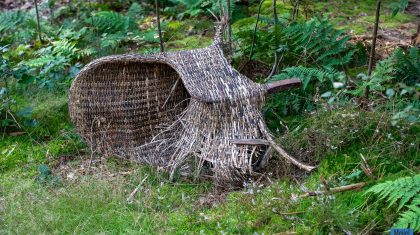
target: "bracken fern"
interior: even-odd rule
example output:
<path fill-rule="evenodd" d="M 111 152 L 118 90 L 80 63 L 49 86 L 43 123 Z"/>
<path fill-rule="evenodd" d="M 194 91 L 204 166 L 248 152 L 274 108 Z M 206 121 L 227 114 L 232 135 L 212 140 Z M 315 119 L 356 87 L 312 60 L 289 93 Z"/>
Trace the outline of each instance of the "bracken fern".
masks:
<path fill-rule="evenodd" d="M 400 217 L 394 226 L 400 228 L 412 228 L 416 231 L 420 231 L 420 174 L 413 177 L 404 177 L 393 181 L 389 181 L 382 183 L 376 185 L 370 188 L 366 193 L 373 193 L 378 195 L 380 200 L 386 199 L 389 207 L 393 205 L 399 201 L 398 206 L 398 211 L 404 207 L 404 206 L 409 209 L 402 213 L 401 213 Z"/>

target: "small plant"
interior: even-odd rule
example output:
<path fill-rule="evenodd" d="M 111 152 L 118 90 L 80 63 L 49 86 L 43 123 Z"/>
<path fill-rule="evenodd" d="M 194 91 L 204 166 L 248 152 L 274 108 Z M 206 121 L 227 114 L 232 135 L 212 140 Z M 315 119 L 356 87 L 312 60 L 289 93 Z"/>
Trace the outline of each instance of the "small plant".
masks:
<path fill-rule="evenodd" d="M 399 211 L 404 208 L 408 209 L 400 214 L 400 217 L 396 223 L 395 223 L 394 227 L 399 228 L 413 228 L 416 232 L 420 232 L 420 174 L 411 177 L 404 177 L 393 181 L 389 181 L 382 183 L 376 185 L 370 188 L 366 193 L 373 193 L 379 196 L 379 200 L 386 200 L 389 207 L 395 205 L 399 201 L 397 210 Z"/>

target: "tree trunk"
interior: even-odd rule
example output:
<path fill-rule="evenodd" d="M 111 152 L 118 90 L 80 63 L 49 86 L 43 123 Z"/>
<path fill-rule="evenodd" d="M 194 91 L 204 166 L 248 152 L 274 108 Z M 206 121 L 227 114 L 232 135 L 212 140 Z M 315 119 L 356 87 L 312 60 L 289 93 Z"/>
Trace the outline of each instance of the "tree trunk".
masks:
<path fill-rule="evenodd" d="M 256 40 L 256 36 L 259 19 L 262 5 L 264 1 L 265 0 L 261 0 L 259 4 L 257 16 L 256 23 L 254 29 L 253 38 L 251 46 L 251 50 L 249 56 L 249 61 L 253 60 L 252 59 L 254 48 L 254 47 Z"/>
<path fill-rule="evenodd" d="M 381 0 L 377 0 L 376 3 L 376 11 L 374 27 L 373 36 L 372 42 L 370 55 L 368 69 L 368 79 L 370 79 L 370 75 L 371 76 L 374 63 L 375 51 L 377 36 L 378 27 L 379 23 L 380 11 Z M 365 92 L 365 97 L 367 101 L 369 98 L 369 90 L 370 90 L 369 86 L 367 86 Z"/>
<path fill-rule="evenodd" d="M 232 36 L 231 19 L 231 1 L 229 0 L 227 0 L 227 19 L 228 35 L 228 42 L 229 52 L 232 53 Z"/>
<path fill-rule="evenodd" d="M 159 37 L 160 43 L 160 52 L 164 52 L 163 41 L 161 28 L 160 21 L 160 15 L 159 4 L 159 0 L 155 0 L 156 10 L 157 24 Z"/>
<path fill-rule="evenodd" d="M 35 9 L 36 13 L 37 23 L 37 27 L 39 40 L 42 44 L 41 29 L 40 24 L 39 13 L 37 0 L 34 0 Z"/>

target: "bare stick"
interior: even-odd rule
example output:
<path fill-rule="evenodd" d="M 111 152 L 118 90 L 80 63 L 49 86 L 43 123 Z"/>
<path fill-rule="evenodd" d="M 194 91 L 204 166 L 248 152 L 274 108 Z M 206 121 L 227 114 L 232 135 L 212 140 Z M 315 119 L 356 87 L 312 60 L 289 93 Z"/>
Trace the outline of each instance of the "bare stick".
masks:
<path fill-rule="evenodd" d="M 226 15 L 227 19 L 228 39 L 229 49 L 229 53 L 232 53 L 232 36 L 231 19 L 231 2 L 230 0 L 226 0 L 227 6 L 227 13 Z"/>
<path fill-rule="evenodd" d="M 304 164 L 300 162 L 294 158 L 290 156 L 287 152 L 278 145 L 276 144 L 271 135 L 267 130 L 263 122 L 260 119 L 259 123 L 260 129 L 262 133 L 266 138 L 269 143 L 270 143 L 271 147 L 275 149 L 279 154 L 281 156 L 299 168 L 305 170 L 309 172 L 316 168 L 315 167 Z"/>
<path fill-rule="evenodd" d="M 320 176 L 320 180 L 321 182 L 324 186 L 327 191 L 331 190 L 330 189 L 328 182 L 326 181 L 322 174 Z"/>
<path fill-rule="evenodd" d="M 249 59 L 247 60 L 251 61 L 252 59 L 254 48 L 254 47 L 256 40 L 256 33 L 257 29 L 260 16 L 261 8 L 264 1 L 265 0 L 261 0 L 259 5 L 258 10 L 256 22 L 254 29 L 253 38 L 251 46 L 251 50 L 249 55 Z"/>
<path fill-rule="evenodd" d="M 278 53 L 277 49 L 278 45 L 278 21 L 277 8 L 276 1 L 278 0 L 273 0 L 273 9 L 274 25 L 275 29 L 274 31 L 275 43 L 275 47 L 274 54 L 275 60 L 271 71 L 269 75 L 266 80 L 268 80 L 277 72 L 277 68 L 279 63 Z"/>
<path fill-rule="evenodd" d="M 374 173 L 373 172 L 369 166 L 366 160 L 362 154 L 360 154 L 360 156 L 362 160 L 362 164 L 360 166 L 363 171 L 370 179 L 375 180 L 376 180 L 376 176 L 372 174 Z"/>
<path fill-rule="evenodd" d="M 36 13 L 37 20 L 37 24 L 38 34 L 39 40 L 42 44 L 41 31 L 39 16 L 39 13 L 37 0 L 34 0 L 35 9 Z"/>
<path fill-rule="evenodd" d="M 302 198 L 312 196 L 325 195 L 337 193 L 346 191 L 359 189 L 363 187 L 368 183 L 364 182 L 360 182 L 362 183 L 358 183 L 344 186 L 333 188 L 329 189 L 331 190 L 323 191 L 313 191 L 307 192 L 301 195 L 299 195 L 299 198 Z"/>
<path fill-rule="evenodd" d="M 271 156 L 272 148 L 273 147 L 269 146 L 264 155 L 258 166 L 258 169 L 264 169 L 268 161 Z"/>
<path fill-rule="evenodd" d="M 276 214 L 281 215 L 293 215 L 306 213 L 303 211 L 287 212 L 278 212 L 272 211 Z"/>
<path fill-rule="evenodd" d="M 143 184 L 148 177 L 148 175 L 145 176 L 145 177 L 136 188 L 132 191 L 127 199 L 127 202 L 131 203 L 132 201 L 132 200 Z"/>
<path fill-rule="evenodd" d="M 374 27 L 373 36 L 372 42 L 370 55 L 368 69 L 368 79 L 370 79 L 374 62 L 375 52 L 376 43 L 377 37 L 378 26 L 379 24 L 380 10 L 381 0 L 377 0 L 376 3 L 376 10 Z M 369 90 L 370 90 L 369 86 L 367 86 L 365 92 L 365 98 L 368 99 L 369 97 Z"/>
<path fill-rule="evenodd" d="M 164 52 L 163 41 L 161 28 L 160 21 L 160 17 L 159 4 L 159 0 L 155 0 L 156 10 L 157 24 L 159 37 L 160 43 L 160 52 Z"/>

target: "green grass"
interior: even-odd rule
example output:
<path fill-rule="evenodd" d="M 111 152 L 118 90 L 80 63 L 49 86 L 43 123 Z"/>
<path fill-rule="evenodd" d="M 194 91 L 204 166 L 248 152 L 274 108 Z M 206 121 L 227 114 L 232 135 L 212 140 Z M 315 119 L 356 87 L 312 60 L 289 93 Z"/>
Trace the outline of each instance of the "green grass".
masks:
<path fill-rule="evenodd" d="M 351 108 L 321 110 L 317 113 L 287 120 L 290 131 L 278 140 L 293 153 L 303 147 L 312 151 L 313 159 L 304 161 L 315 161 L 320 163 L 315 173 L 300 178 L 300 187 L 289 175 L 291 168 L 283 161 L 273 159 L 271 168 L 289 169 L 289 172 L 272 173 L 273 185 L 266 182 L 251 182 L 241 191 L 227 193 L 226 200 L 210 207 L 214 197 L 218 198 L 220 193 L 214 193 L 210 182 L 192 182 L 187 179 L 178 179 L 174 182 L 168 182 L 168 176 L 148 167 L 111 159 L 94 166 L 91 173 L 83 171 L 90 157 L 87 148 L 75 134 L 68 119 L 54 121 L 55 116 L 65 116 L 68 110 L 64 109 L 52 115 L 46 111 L 65 105 L 58 99 L 41 98 L 44 105 L 38 106 L 35 116 L 51 124 L 37 127 L 33 134 L 19 137 L 6 137 L 0 144 L 1 152 L 15 148 L 7 158 L 1 156 L 0 187 L 0 233 L 32 234 L 49 233 L 74 233 L 87 234 L 98 233 L 159 234 L 163 233 L 178 234 L 207 234 L 224 233 L 228 234 L 277 233 L 292 231 L 302 234 L 314 233 L 323 234 L 339 234 L 346 230 L 355 233 L 364 231 L 381 232 L 388 230 L 398 217 L 395 208 L 385 208 L 370 196 L 363 195 L 369 186 L 360 191 L 292 200 L 293 195 L 300 195 L 302 185 L 309 190 L 323 190 L 320 180 L 321 174 L 333 187 L 371 180 L 360 170 L 361 154 L 365 157 L 376 175 L 385 180 L 412 174 L 419 165 L 419 146 L 410 144 L 416 141 L 416 126 L 391 127 L 386 121 L 390 114 L 384 109 L 373 112 L 364 112 Z M 66 179 L 71 171 L 62 171 L 53 167 L 60 163 L 61 156 L 70 156 L 68 165 L 77 175 L 73 180 Z M 40 164 L 47 164 L 53 169 L 53 177 L 43 181 L 38 180 L 40 173 L 37 169 Z M 381 120 L 386 122 L 379 126 L 379 137 L 383 139 L 386 134 L 391 133 L 395 141 L 382 139 L 378 143 L 372 137 L 372 130 L 377 127 Z M 126 202 L 129 195 L 147 175 L 145 181 L 131 203 Z M 323 140 L 335 145 L 336 149 L 326 149 Z M 359 135 L 350 135 L 352 128 L 360 129 Z M 323 141 L 317 142 L 310 138 L 313 134 Z M 127 171 L 132 172 L 127 175 L 118 175 Z"/>
<path fill-rule="evenodd" d="M 360 170 L 361 156 L 365 157 L 374 174 L 381 181 L 414 174 L 420 170 L 419 124 L 400 123 L 396 126 L 390 125 L 393 107 L 380 106 L 373 112 L 366 112 L 347 103 L 345 107 L 328 107 L 323 102 L 317 112 L 298 116 L 280 117 L 267 115 L 269 127 L 279 135 L 278 141 L 293 155 L 307 162 L 318 166 L 314 173 L 308 174 L 298 171 L 289 164 L 275 157 L 267 168 L 271 181 L 248 182 L 243 190 L 231 192 L 215 192 L 210 181 L 195 182 L 187 178 L 178 178 L 173 182 L 168 182 L 168 175 L 146 166 L 142 166 L 111 158 L 105 160 L 95 155 L 91 156 L 87 147 L 76 133 L 68 115 L 67 102 L 67 87 L 54 91 L 19 91 L 17 98 L 19 108 L 30 106 L 34 107 L 32 117 L 38 124 L 31 127 L 24 127 L 25 134 L 15 137 L 6 135 L 0 141 L 0 234 L 121 234 L 269 234 L 291 232 L 302 234 L 342 234 L 347 231 L 357 234 L 362 233 L 382 233 L 390 229 L 399 216 L 395 207 L 386 208 L 372 196 L 363 194 L 374 182 Z M 361 1 L 321 1 L 316 3 L 315 10 L 325 12 L 341 11 L 331 16 L 339 28 L 351 28 L 357 35 L 368 31 L 367 25 L 373 24 L 374 0 Z M 213 26 L 210 21 L 172 21 L 164 26 L 166 41 L 165 47 L 168 51 L 202 47 L 211 44 L 210 34 L 186 36 L 189 32 L 201 32 Z M 333 195 L 297 199 L 293 196 L 302 194 L 302 188 L 309 190 L 325 190 L 320 181 L 321 177 L 325 178 L 332 188 L 358 182 L 369 182 L 361 191 L 351 191 Z M 412 16 L 400 14 L 393 18 L 386 14 L 382 18 L 382 27 L 393 29 L 413 20 Z M 242 28 L 245 23 L 252 30 L 255 17 L 249 17 L 234 22 L 234 32 L 246 29 Z M 263 15 L 271 15 L 272 2 L 267 0 L 262 6 Z M 52 175 L 44 178 L 38 168 L 46 164 L 52 171 Z M 290 6 L 278 0 L 279 14 L 290 12 Z M 146 179 L 131 202 L 127 202 L 127 198 L 146 176 Z M 384 1 L 384 12 L 389 11 L 390 1 Z M 247 12 L 255 14 L 257 9 L 255 5 Z M 365 68 L 352 69 L 355 75 Z M 288 132 L 279 122 L 288 126 Z M 89 166 L 91 157 L 95 160 Z M 357 16 L 365 12 L 367 16 Z M 146 46 L 142 50 L 151 49 Z"/>

